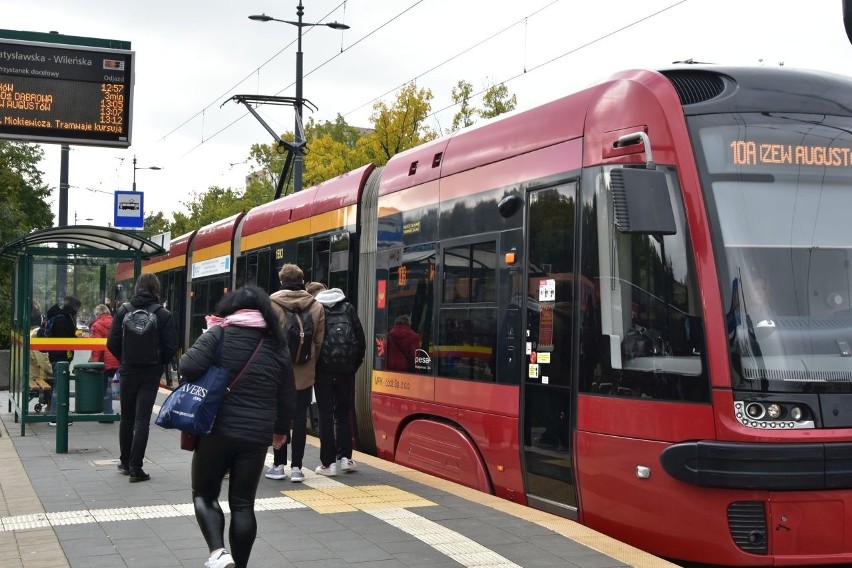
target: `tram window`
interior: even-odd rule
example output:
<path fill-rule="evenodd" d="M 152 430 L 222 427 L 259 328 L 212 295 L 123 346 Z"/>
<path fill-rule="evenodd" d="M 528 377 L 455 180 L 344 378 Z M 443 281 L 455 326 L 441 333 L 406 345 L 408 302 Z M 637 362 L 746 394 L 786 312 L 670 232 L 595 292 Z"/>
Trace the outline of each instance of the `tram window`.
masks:
<path fill-rule="evenodd" d="M 492 355 L 496 340 L 497 320 L 497 307 L 473 307 L 471 308 L 443 308 L 440 314 L 438 356 L 438 373 L 443 376 L 479 381 L 494 381 L 494 360 Z"/>
<path fill-rule="evenodd" d="M 396 333 L 405 332 L 409 339 L 399 341 L 405 352 L 396 357 L 385 357 L 386 369 L 428 374 L 432 374 L 432 314 L 434 303 L 435 257 L 435 244 L 430 243 L 391 251 L 388 256 L 387 323 L 387 329 L 381 330 L 377 327 L 377 335 L 385 335 L 389 350 L 397 347 L 391 346 L 394 324 L 400 316 L 406 316 L 410 322 L 411 331 L 418 336 L 415 342 L 407 330 L 398 329 Z M 415 364 L 415 353 L 417 349 L 421 350 Z M 392 369 L 391 366 L 404 367 Z M 411 364 L 403 364 L 406 360 Z"/>
<path fill-rule="evenodd" d="M 263 250 L 257 253 L 257 271 L 255 284 L 259 287 L 269 292 L 276 291 L 278 287 L 277 271 L 273 276 L 271 273 L 271 255 L 269 250 Z"/>
<path fill-rule="evenodd" d="M 258 259 L 257 254 L 250 254 L 247 260 L 245 284 L 250 285 L 256 285 L 257 281 Z"/>
<path fill-rule="evenodd" d="M 586 373 L 581 389 L 600 394 L 663 400 L 709 401 L 709 384 L 703 359 L 704 345 L 703 321 L 697 287 L 697 279 L 676 176 L 673 170 L 667 170 L 667 177 L 671 197 L 675 205 L 676 235 L 621 234 L 614 225 L 610 195 L 605 176 L 601 176 L 600 195 L 606 198 L 597 200 L 596 228 L 588 226 L 583 229 L 589 235 L 595 234 L 606 239 L 597 244 L 601 332 L 590 334 L 603 339 L 600 349 L 582 349 L 586 353 L 598 353 L 600 365 L 591 377 Z M 582 304 L 588 310 L 595 299 L 587 294 Z"/>
<path fill-rule="evenodd" d="M 349 260 L 349 234 L 339 234 L 337 235 L 333 235 L 331 241 L 331 272 L 348 270 Z"/>
<path fill-rule="evenodd" d="M 313 256 L 313 249 L 312 242 L 308 241 L 298 243 L 297 247 L 296 264 L 303 270 L 305 281 L 309 281 L 314 280 L 312 268 Z"/>
<path fill-rule="evenodd" d="M 311 280 L 317 281 L 322 283 L 328 285 L 330 270 L 330 240 L 328 237 L 314 240 L 314 251 Z"/>
<path fill-rule="evenodd" d="M 496 244 L 493 240 L 485 243 L 481 243 L 445 248 L 443 257 L 444 279 L 443 300 L 445 304 L 450 303 L 473 303 L 494 302 L 496 298 Z"/>
<path fill-rule="evenodd" d="M 349 236 L 346 232 L 331 236 L 331 255 L 330 272 L 327 284 L 329 288 L 338 288 L 342 290 L 344 294 L 348 294 L 348 282 L 349 250 Z"/>

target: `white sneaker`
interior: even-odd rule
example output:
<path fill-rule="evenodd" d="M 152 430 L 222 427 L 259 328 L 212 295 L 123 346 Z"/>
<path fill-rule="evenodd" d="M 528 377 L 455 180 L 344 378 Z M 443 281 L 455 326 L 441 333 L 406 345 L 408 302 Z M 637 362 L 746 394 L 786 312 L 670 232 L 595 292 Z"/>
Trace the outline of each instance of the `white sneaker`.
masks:
<path fill-rule="evenodd" d="M 315 471 L 317 474 L 330 477 L 337 476 L 337 463 L 333 461 L 328 467 L 321 465 L 316 468 Z"/>
<path fill-rule="evenodd" d="M 205 563 L 205 568 L 235 568 L 235 563 L 231 555 L 224 549 L 216 558 L 209 558 Z"/>
<path fill-rule="evenodd" d="M 273 466 L 269 467 L 265 474 L 265 477 L 270 479 L 279 480 L 286 479 L 287 475 L 284 468 L 285 468 L 284 463 L 277 466 Z"/>
<path fill-rule="evenodd" d="M 347 473 L 353 472 L 357 470 L 357 463 L 353 459 L 344 457 L 339 460 L 339 465 L 338 470 Z"/>
<path fill-rule="evenodd" d="M 291 482 L 296 483 L 302 483 L 305 479 L 305 475 L 302 473 L 301 468 L 293 467 L 291 469 L 290 478 Z"/>

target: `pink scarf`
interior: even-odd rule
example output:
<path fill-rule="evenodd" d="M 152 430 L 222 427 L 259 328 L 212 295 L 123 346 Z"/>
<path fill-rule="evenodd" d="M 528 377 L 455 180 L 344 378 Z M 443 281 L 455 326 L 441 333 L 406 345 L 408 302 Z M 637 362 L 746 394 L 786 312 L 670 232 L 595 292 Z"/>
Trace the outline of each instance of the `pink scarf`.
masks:
<path fill-rule="evenodd" d="M 257 310 L 251 309 L 241 309 L 223 318 L 215 315 L 209 315 L 205 317 L 207 325 L 206 331 L 215 325 L 226 327 L 230 325 L 241 327 L 267 328 L 267 324 L 261 313 Z"/>

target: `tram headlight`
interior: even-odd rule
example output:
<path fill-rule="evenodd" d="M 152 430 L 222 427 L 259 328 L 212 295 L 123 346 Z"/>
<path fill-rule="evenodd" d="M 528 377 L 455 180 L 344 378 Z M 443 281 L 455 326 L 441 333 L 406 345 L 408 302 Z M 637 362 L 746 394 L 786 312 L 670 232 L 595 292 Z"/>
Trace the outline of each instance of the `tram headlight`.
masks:
<path fill-rule="evenodd" d="M 747 405 L 745 409 L 748 416 L 753 419 L 759 419 L 763 418 L 765 414 L 765 410 L 763 406 L 759 403 L 752 402 Z"/>
<path fill-rule="evenodd" d="M 804 417 L 804 412 L 801 407 L 797 406 L 793 406 L 790 411 L 790 418 L 795 421 L 801 421 Z"/>
<path fill-rule="evenodd" d="M 782 414 L 782 407 L 776 403 L 772 403 L 767 407 L 766 411 L 768 416 L 772 419 L 778 419 Z"/>

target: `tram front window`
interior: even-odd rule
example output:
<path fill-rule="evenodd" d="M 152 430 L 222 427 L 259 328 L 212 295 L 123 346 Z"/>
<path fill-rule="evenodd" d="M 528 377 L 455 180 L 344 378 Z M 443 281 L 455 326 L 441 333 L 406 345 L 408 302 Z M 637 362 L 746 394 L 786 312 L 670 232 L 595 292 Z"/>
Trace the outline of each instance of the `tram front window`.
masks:
<path fill-rule="evenodd" d="M 691 119 L 690 126 L 706 166 L 703 182 L 708 201 L 722 291 L 734 388 L 743 391 L 814 393 L 852 393 L 852 225 L 847 217 L 852 209 L 852 121 L 845 118 L 784 113 L 704 116 Z"/>

